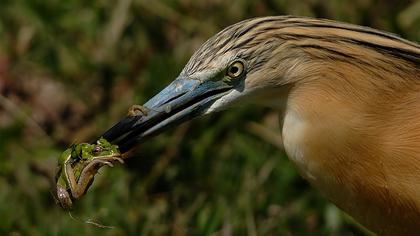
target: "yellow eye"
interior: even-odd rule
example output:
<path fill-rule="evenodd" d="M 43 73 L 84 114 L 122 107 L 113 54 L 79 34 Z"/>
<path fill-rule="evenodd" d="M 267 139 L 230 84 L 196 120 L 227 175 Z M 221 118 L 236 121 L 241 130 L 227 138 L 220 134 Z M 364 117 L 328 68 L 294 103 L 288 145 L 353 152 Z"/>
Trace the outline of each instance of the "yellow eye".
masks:
<path fill-rule="evenodd" d="M 244 73 L 244 66 L 243 62 L 239 61 L 235 61 L 237 62 L 232 63 L 227 70 L 227 75 L 231 77 L 232 78 L 236 78 L 240 76 Z"/>

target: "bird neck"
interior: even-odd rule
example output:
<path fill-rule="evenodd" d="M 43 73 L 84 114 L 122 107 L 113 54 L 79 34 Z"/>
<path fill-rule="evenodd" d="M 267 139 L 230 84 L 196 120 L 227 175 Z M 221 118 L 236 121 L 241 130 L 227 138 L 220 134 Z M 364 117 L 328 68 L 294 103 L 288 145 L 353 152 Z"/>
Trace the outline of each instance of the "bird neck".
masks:
<path fill-rule="evenodd" d="M 306 76 L 294 83 L 288 95 L 284 114 L 282 132 L 285 149 L 289 157 L 304 177 L 340 207 L 371 228 L 382 232 L 379 226 L 391 222 L 405 224 L 411 221 L 420 222 L 420 183 L 417 178 L 420 174 L 420 124 L 418 117 L 420 117 L 420 77 L 410 71 L 384 72 L 376 67 L 372 69 L 358 66 L 344 62 L 324 63 L 308 65 L 308 70 L 315 70 L 311 77 Z M 290 72 L 290 76 L 300 77 L 301 67 L 299 71 Z M 404 211 L 404 214 L 396 214 L 396 211 Z M 404 215 L 404 219 L 394 217 Z M 361 207 L 356 202 L 366 206 Z"/>

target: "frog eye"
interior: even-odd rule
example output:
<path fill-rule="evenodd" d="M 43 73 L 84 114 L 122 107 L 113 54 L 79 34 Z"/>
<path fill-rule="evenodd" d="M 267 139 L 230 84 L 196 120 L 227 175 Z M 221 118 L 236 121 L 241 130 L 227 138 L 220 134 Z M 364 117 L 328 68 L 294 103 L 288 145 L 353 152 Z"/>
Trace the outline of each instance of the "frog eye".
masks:
<path fill-rule="evenodd" d="M 100 152 L 102 152 L 102 147 L 98 146 L 97 146 L 93 149 L 93 153 L 96 154 Z"/>
<path fill-rule="evenodd" d="M 227 71 L 227 75 L 232 78 L 236 78 L 242 75 L 245 71 L 245 67 L 243 62 L 241 61 L 235 61 L 228 67 Z"/>

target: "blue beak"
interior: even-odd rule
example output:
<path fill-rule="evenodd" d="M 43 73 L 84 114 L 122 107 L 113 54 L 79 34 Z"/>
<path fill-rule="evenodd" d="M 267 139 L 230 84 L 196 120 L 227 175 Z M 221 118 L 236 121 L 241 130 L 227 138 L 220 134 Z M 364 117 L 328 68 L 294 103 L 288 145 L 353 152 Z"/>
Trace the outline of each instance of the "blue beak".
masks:
<path fill-rule="evenodd" d="M 120 121 L 101 136 L 120 147 L 121 152 L 126 152 L 135 146 L 135 145 L 144 141 L 148 138 L 158 134 L 173 126 L 178 125 L 184 122 L 202 114 L 218 99 L 224 95 L 233 88 L 233 85 L 222 81 L 223 80 L 215 81 L 210 80 L 204 81 L 182 77 L 179 77 L 159 93 L 143 105 L 148 111 L 146 115 L 127 116 Z"/>

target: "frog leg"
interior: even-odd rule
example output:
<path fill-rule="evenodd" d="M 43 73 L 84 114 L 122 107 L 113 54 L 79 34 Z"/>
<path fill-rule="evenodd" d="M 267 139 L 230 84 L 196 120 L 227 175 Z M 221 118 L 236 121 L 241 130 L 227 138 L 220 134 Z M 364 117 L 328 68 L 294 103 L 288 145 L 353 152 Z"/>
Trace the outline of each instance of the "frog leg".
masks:
<path fill-rule="evenodd" d="M 63 187 L 59 185 L 57 185 L 57 199 L 61 207 L 66 210 L 71 210 L 72 206 L 72 201 L 70 196 L 66 189 L 66 188 Z"/>
<path fill-rule="evenodd" d="M 98 171 L 100 167 L 104 165 L 113 166 L 112 162 L 117 161 L 123 163 L 123 160 L 119 156 L 121 155 L 111 155 L 109 156 L 97 157 L 88 163 L 83 169 L 78 180 L 76 181 L 73 170 L 70 163 L 65 162 L 66 175 L 68 180 L 71 193 L 73 198 L 76 199 L 80 198 L 86 191 L 92 182 L 95 175 Z"/>
<path fill-rule="evenodd" d="M 113 167 L 113 165 L 112 163 L 116 161 L 120 162 L 122 165 L 124 162 L 125 161 L 121 158 L 121 154 L 112 154 L 112 155 L 97 157 L 94 158 L 88 165 L 93 162 L 97 161 L 104 164 L 109 165 L 111 167 Z"/>

